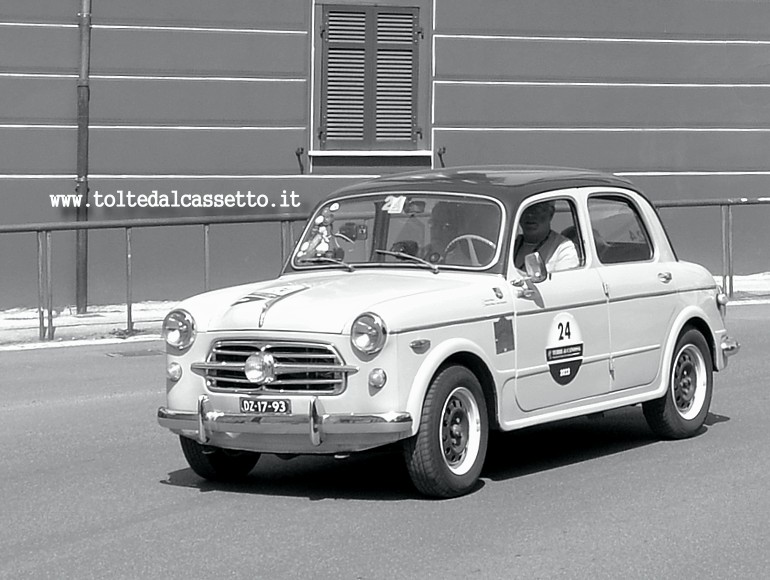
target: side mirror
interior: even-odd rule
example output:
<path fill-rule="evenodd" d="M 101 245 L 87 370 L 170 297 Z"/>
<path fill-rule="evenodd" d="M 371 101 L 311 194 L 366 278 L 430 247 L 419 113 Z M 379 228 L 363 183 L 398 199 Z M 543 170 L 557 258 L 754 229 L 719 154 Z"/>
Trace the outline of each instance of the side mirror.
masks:
<path fill-rule="evenodd" d="M 526 273 L 524 277 L 515 279 L 510 283 L 515 287 L 520 289 L 520 296 L 526 298 L 531 298 L 536 295 L 537 291 L 533 285 L 544 281 L 548 275 L 547 269 L 541 255 L 537 252 L 526 255 L 524 265 Z"/>
<path fill-rule="evenodd" d="M 546 279 L 548 274 L 547 269 L 541 255 L 537 252 L 526 255 L 525 258 L 525 270 L 530 281 L 534 283 L 538 283 L 542 282 Z"/>

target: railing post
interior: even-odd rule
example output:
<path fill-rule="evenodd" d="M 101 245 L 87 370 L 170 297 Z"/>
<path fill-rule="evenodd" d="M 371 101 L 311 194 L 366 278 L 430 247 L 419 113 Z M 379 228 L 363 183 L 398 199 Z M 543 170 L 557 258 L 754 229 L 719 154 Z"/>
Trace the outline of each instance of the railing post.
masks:
<path fill-rule="evenodd" d="M 92 24 L 91 5 L 91 0 L 81 0 L 81 9 L 79 15 L 80 47 L 80 65 L 77 86 L 77 166 L 76 192 L 81 196 L 81 202 L 77 209 L 76 221 L 88 221 L 88 194 L 89 125 L 91 33 Z M 76 229 L 76 306 L 78 314 L 84 314 L 87 310 L 88 298 L 88 231 L 84 229 Z"/>
<path fill-rule="evenodd" d="M 727 253 L 728 261 L 728 271 L 729 287 L 728 296 L 732 298 L 734 291 L 734 274 L 733 251 L 733 209 L 730 204 L 727 209 L 727 219 L 728 241 L 728 249 Z"/>
<path fill-rule="evenodd" d="M 210 287 L 210 224 L 203 224 L 204 242 L 204 291 L 209 291 Z"/>
<path fill-rule="evenodd" d="M 127 334 L 133 334 L 132 302 L 132 251 L 131 238 L 132 228 L 126 226 L 125 230 L 126 248 L 126 294 L 127 316 Z"/>
<path fill-rule="evenodd" d="M 721 213 L 722 259 L 722 287 L 725 293 L 728 293 L 728 250 L 727 217 L 727 205 L 720 205 Z"/>
<path fill-rule="evenodd" d="M 46 300 L 48 313 L 47 314 L 48 319 L 47 340 L 52 341 L 54 338 L 53 311 L 53 299 L 52 276 L 51 235 L 51 231 L 45 231 L 45 237 L 46 273 L 45 277 L 46 281 Z"/>
<path fill-rule="evenodd" d="M 722 216 L 722 283 L 724 292 L 731 298 L 733 294 L 733 263 L 732 240 L 733 236 L 732 209 L 729 203 L 721 204 Z"/>
<path fill-rule="evenodd" d="M 46 285 L 45 276 L 45 255 L 44 232 L 38 230 L 37 235 L 38 276 L 38 308 L 39 330 L 39 341 L 45 340 L 46 332 L 46 326 L 44 314 L 45 306 L 45 289 Z"/>

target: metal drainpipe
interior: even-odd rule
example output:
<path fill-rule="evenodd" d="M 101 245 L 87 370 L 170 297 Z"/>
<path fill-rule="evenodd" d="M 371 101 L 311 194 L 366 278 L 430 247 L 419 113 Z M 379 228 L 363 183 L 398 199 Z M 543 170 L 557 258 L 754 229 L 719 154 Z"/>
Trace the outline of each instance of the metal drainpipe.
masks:
<path fill-rule="evenodd" d="M 90 56 L 91 26 L 91 0 L 82 0 L 79 16 L 80 46 L 80 66 L 77 89 L 78 128 L 77 133 L 77 168 L 76 191 L 82 201 L 77 210 L 76 221 L 87 221 L 88 217 L 88 168 L 89 146 Z M 78 315 L 86 312 L 88 301 L 88 230 L 77 230 L 76 235 L 76 306 Z"/>

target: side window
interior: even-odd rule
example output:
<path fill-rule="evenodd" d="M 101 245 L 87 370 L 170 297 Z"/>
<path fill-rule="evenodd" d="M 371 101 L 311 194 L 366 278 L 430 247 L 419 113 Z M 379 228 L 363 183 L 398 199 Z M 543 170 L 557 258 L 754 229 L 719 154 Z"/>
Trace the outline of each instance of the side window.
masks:
<path fill-rule="evenodd" d="M 597 254 L 601 262 L 605 264 L 614 264 L 639 261 L 645 261 L 651 259 L 653 251 L 649 236 L 640 215 L 630 200 L 617 196 L 597 196 L 589 199 L 588 207 L 595 240 Z"/>
<path fill-rule="evenodd" d="M 523 269 L 525 256 L 530 253 L 539 252 L 550 272 L 571 269 L 584 265 L 585 261 L 584 240 L 577 217 L 576 207 L 570 199 L 556 199 L 530 204 L 524 207 L 517 225 L 513 257 L 514 265 L 519 271 Z"/>

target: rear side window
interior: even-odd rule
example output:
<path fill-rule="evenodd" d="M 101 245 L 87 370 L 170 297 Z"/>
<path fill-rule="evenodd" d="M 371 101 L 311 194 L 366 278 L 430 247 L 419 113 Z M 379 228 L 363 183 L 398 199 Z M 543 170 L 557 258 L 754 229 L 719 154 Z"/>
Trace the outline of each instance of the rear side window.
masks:
<path fill-rule="evenodd" d="M 588 206 L 597 254 L 601 262 L 605 264 L 615 264 L 650 260 L 653 254 L 653 250 L 649 235 L 638 211 L 631 201 L 625 198 L 617 196 L 596 196 L 589 199 Z"/>

